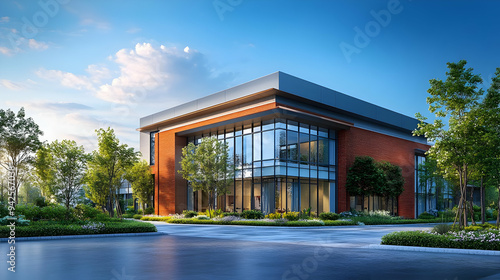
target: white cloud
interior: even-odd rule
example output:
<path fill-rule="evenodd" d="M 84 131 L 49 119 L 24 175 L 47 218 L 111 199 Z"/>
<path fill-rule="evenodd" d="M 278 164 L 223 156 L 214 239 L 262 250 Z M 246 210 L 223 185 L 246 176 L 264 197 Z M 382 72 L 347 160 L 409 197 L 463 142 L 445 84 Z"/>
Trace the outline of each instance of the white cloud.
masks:
<path fill-rule="evenodd" d="M 120 117 L 129 118 L 133 121 L 145 114 L 158 110 L 162 110 L 220 90 L 224 89 L 232 78 L 230 74 L 217 72 L 214 67 L 207 62 L 205 56 L 199 52 L 190 48 L 187 53 L 182 49 L 161 45 L 156 47 L 149 43 L 139 43 L 132 49 L 121 49 L 113 55 L 109 61 L 105 61 L 106 65 L 89 65 L 86 70 L 87 75 L 76 75 L 72 73 L 56 70 L 48 70 L 42 69 L 37 72 L 38 76 L 45 79 L 57 81 L 63 86 L 88 91 L 99 99 L 109 102 L 123 111 L 116 112 Z M 119 68 L 116 72 L 108 69 Z"/>
<path fill-rule="evenodd" d="M 0 18 L 0 23 L 6 23 L 10 21 L 10 18 L 6 16 Z"/>
<path fill-rule="evenodd" d="M 58 81 L 64 86 L 70 88 L 77 89 L 82 90 L 80 89 L 94 90 L 94 87 L 90 79 L 86 76 L 78 76 L 72 73 L 55 70 L 47 70 L 42 68 L 35 73 L 40 77 L 49 80 Z"/>
<path fill-rule="evenodd" d="M 10 55 L 12 54 L 12 50 L 8 48 L 4 47 L 1 47 L 0 45 L 0 53 L 4 54 L 5 55 Z"/>
<path fill-rule="evenodd" d="M 34 39 L 29 39 L 29 43 L 28 44 L 31 49 L 40 50 L 44 50 L 48 48 L 48 46 L 47 44 L 43 42 L 37 41 Z"/>
<path fill-rule="evenodd" d="M 3 79 L 1 80 L 0 81 L 0 85 L 11 90 L 20 90 L 25 89 L 25 85 L 22 84 L 17 82 L 10 81 L 10 80 Z"/>
<path fill-rule="evenodd" d="M 189 53 L 190 48 L 188 47 L 190 46 L 186 46 L 184 49 L 185 54 L 186 53 Z"/>

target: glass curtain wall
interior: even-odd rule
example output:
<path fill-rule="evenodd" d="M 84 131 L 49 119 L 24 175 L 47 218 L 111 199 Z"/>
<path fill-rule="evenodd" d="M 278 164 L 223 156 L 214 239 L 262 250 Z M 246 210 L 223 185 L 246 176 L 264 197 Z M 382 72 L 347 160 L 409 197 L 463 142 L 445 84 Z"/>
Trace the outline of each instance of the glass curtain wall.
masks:
<path fill-rule="evenodd" d="M 335 137 L 337 132 L 325 128 L 285 119 L 272 119 L 261 122 L 255 122 L 250 125 L 232 127 L 219 130 L 208 135 L 196 135 L 188 138 L 188 142 L 198 143 L 202 137 L 215 136 L 229 145 L 230 160 L 234 162 L 235 170 L 235 180 L 228 193 L 217 199 L 217 208 L 230 212 L 234 211 L 239 212 L 252 209 L 259 210 L 264 213 L 279 212 L 295 212 L 310 208 L 312 214 L 317 215 L 322 212 L 336 211 L 330 208 L 330 200 L 331 192 L 335 190 L 336 146 Z M 202 194 L 193 194 L 192 190 L 188 189 L 193 200 L 188 206 L 204 212 L 203 201 L 196 201 L 203 198 Z"/>

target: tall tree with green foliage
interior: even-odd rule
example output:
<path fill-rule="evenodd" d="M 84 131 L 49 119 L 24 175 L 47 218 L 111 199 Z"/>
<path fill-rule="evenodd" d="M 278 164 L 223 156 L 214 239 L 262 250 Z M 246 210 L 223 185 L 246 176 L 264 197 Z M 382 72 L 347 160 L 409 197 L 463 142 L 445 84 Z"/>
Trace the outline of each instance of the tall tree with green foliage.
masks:
<path fill-rule="evenodd" d="M 359 156 L 355 158 L 353 165 L 349 169 L 347 174 L 346 187 L 347 192 L 352 196 L 362 196 L 363 204 L 364 206 L 364 200 L 365 196 L 380 194 L 384 193 L 385 181 L 383 172 L 378 168 L 376 163 L 373 158 L 366 156 Z"/>
<path fill-rule="evenodd" d="M 404 190 L 404 186 L 405 182 L 404 178 L 402 175 L 402 168 L 389 162 L 378 162 L 378 168 L 382 171 L 384 178 L 384 182 L 382 190 L 378 194 L 386 198 L 386 205 L 388 205 L 389 198 L 396 198 L 400 196 Z"/>
<path fill-rule="evenodd" d="M 226 195 L 228 188 L 232 183 L 234 174 L 233 167 L 233 163 L 229 161 L 229 149 L 227 145 L 213 137 L 207 137 L 202 139 L 200 144 L 196 146 L 190 142 L 182 151 L 181 170 L 178 171 L 184 179 L 188 180 L 195 191 L 202 190 L 208 194 L 208 202 L 209 210 L 213 210 L 217 196 Z M 212 211 L 209 211 L 211 217 Z"/>
<path fill-rule="evenodd" d="M 65 140 L 59 142 L 57 140 L 49 144 L 45 144 L 37 153 L 34 163 L 36 176 L 46 197 L 54 197 L 56 201 L 64 204 L 68 211 L 73 203 L 78 199 L 80 190 L 82 188 L 84 177 L 86 170 L 86 164 L 89 157 L 85 152 L 83 146 L 78 146 L 75 141 Z"/>
<path fill-rule="evenodd" d="M 489 177 L 487 180 L 494 183 L 497 186 L 499 193 L 497 209 L 500 209 L 500 68 L 497 68 L 496 71 L 486 95 L 481 105 L 483 110 L 485 125 L 486 128 L 482 138 L 481 155 L 484 156 L 483 161 L 485 168 L 483 169 L 485 174 Z M 498 227 L 500 224 L 500 210 L 496 218 L 496 223 Z"/>
<path fill-rule="evenodd" d="M 14 177 L 15 199 L 16 205 L 18 201 L 18 191 L 22 182 L 26 179 L 28 166 L 34 154 L 42 144 L 38 138 L 44 134 L 39 128 L 32 118 L 26 118 L 25 111 L 22 107 L 17 114 L 9 109 L 6 110 L 0 109 L 0 157 L 1 155 L 0 165 L 7 170 L 12 167 L 15 171 Z"/>
<path fill-rule="evenodd" d="M 142 160 L 135 163 L 132 167 L 128 169 L 125 175 L 125 179 L 129 181 L 131 184 L 134 199 L 138 199 L 139 203 L 141 203 L 144 210 L 146 203 L 150 205 L 152 204 L 152 198 L 154 194 L 154 181 L 153 177 L 151 173 L 151 168 L 147 161 Z"/>
<path fill-rule="evenodd" d="M 119 205 L 118 192 L 127 169 L 131 167 L 138 159 L 138 154 L 133 148 L 129 148 L 127 144 L 120 144 L 118 139 L 115 134 L 113 129 L 109 128 L 105 130 L 101 128 L 96 131 L 98 139 L 98 149 L 94 151 L 87 164 L 87 172 L 85 178 L 86 188 L 86 196 L 101 207 L 105 206 L 111 217 L 114 217 L 114 208 L 116 208 L 117 215 L 121 216 L 122 211 Z"/>
<path fill-rule="evenodd" d="M 43 143 L 41 147 L 37 151 L 32 164 L 33 166 L 32 175 L 31 177 L 34 184 L 38 186 L 40 190 L 42 195 L 48 200 L 50 200 L 53 194 L 52 189 L 54 181 L 55 171 L 51 166 L 53 161 L 53 156 L 50 150 L 50 145 L 47 143 Z"/>
<path fill-rule="evenodd" d="M 473 73 L 473 68 L 466 68 L 466 61 L 462 60 L 457 63 L 447 63 L 448 71 L 446 80 L 433 79 L 429 81 L 431 86 L 428 91 L 431 96 L 426 99 L 429 106 L 429 111 L 434 114 L 436 118 L 433 123 L 426 123 L 426 118 L 419 113 L 415 115 L 420 121 L 418 128 L 414 131 L 414 135 L 423 135 L 430 141 L 436 143 L 429 149 L 428 154 L 437 159 L 438 166 L 447 173 L 456 173 L 459 179 L 460 197 L 457 214 L 455 220 L 462 227 L 467 225 L 466 202 L 466 190 L 470 172 L 470 168 L 474 161 L 474 148 L 475 125 L 470 113 L 478 104 L 479 99 L 483 94 L 483 90 L 479 88 L 482 81 L 481 77 Z"/>

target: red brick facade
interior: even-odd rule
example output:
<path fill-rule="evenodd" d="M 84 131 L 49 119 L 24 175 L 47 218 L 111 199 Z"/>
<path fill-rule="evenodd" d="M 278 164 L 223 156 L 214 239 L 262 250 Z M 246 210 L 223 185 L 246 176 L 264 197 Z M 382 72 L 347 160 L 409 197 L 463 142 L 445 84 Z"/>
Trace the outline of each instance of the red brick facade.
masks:
<path fill-rule="evenodd" d="M 430 146 L 362 129 L 353 127 L 349 130 L 339 131 L 338 136 L 338 204 L 339 212 L 349 210 L 350 204 L 349 197 L 345 188 L 348 167 L 352 165 L 356 156 L 369 156 L 373 158 L 377 161 L 387 161 L 401 167 L 403 176 L 405 180 L 404 192 L 400 196 L 398 202 L 399 210 L 399 215 L 409 218 L 414 218 L 415 201 L 414 184 L 415 180 L 414 176 L 415 160 L 415 149 L 427 150 Z"/>

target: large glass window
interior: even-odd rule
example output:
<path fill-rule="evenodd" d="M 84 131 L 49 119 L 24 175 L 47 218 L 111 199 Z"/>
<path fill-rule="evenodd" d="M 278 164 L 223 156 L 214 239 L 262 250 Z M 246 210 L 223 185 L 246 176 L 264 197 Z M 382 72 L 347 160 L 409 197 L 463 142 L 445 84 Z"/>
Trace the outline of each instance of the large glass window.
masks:
<path fill-rule="evenodd" d="M 287 150 L 288 160 L 297 161 L 299 152 L 298 149 L 298 133 L 294 131 L 288 131 L 287 136 Z"/>
<path fill-rule="evenodd" d="M 158 132 L 159 131 L 153 131 L 155 132 L 150 132 L 150 165 L 155 165 L 155 137 Z"/>
<path fill-rule="evenodd" d="M 227 194 L 217 198 L 216 207 L 228 211 L 242 211 L 252 209 L 260 210 L 264 213 L 298 211 L 310 208 L 313 215 L 334 210 L 330 208 L 331 193 L 330 184 L 335 184 L 335 131 L 305 123 L 284 119 L 276 119 L 231 127 L 227 126 L 218 130 L 216 134 L 218 139 L 226 142 L 229 148 L 229 161 L 234 163 L 235 172 L 234 181 Z M 203 192 L 194 192 L 188 188 L 189 208 L 202 209 L 206 208 L 208 196 Z M 200 143 L 202 137 L 206 137 L 210 134 L 190 135 L 188 140 L 196 144 Z"/>
<path fill-rule="evenodd" d="M 266 131 L 262 133 L 262 158 L 263 160 L 270 159 L 274 159 L 274 131 L 270 130 L 272 131 Z"/>
<path fill-rule="evenodd" d="M 234 158 L 235 168 L 237 169 L 241 169 L 242 167 L 242 162 L 243 158 L 242 151 L 242 137 L 240 136 L 236 137 L 235 138 L 235 160 Z"/>
<path fill-rule="evenodd" d="M 282 129 L 278 129 L 274 132 L 276 133 L 275 138 L 275 152 L 276 158 L 282 160 L 282 161 L 286 161 L 287 157 L 286 136 L 286 130 Z"/>
<path fill-rule="evenodd" d="M 243 164 L 244 168 L 248 168 L 252 166 L 252 136 L 251 134 L 249 135 L 245 135 L 243 138 Z"/>
<path fill-rule="evenodd" d="M 261 140 L 261 134 L 259 133 L 255 133 L 253 136 L 253 149 L 254 161 L 260 161 L 261 159 L 261 153 L 262 149 Z"/>

